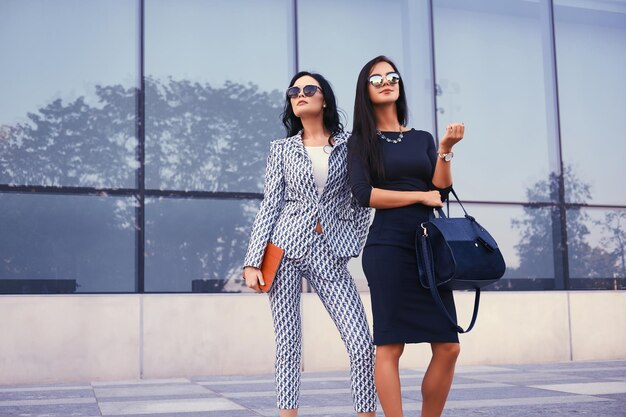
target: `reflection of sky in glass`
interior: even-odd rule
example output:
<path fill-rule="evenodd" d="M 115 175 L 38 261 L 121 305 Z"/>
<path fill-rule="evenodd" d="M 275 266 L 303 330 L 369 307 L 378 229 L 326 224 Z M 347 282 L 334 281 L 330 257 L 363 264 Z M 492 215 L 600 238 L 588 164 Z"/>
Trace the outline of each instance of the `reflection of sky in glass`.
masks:
<path fill-rule="evenodd" d="M 598 204 L 626 204 L 626 188 L 621 184 L 626 177 L 626 165 L 623 160 L 626 155 L 626 132 L 621 125 L 626 113 L 626 1 L 613 2 L 590 2 L 610 9 L 610 13 L 599 9 L 586 10 L 586 14 L 574 8 L 562 6 L 555 7 L 555 28 L 560 100 L 561 127 L 564 163 L 572 165 L 581 180 L 591 186 L 592 202 Z"/>
<path fill-rule="evenodd" d="M 260 3 L 248 0 L 236 2 L 237 7 L 230 1 L 154 0 L 146 3 L 146 74 L 176 91 L 167 97 L 148 89 L 146 93 L 146 184 L 147 188 L 223 191 L 261 191 L 261 183 L 249 179 L 250 175 L 261 179 L 269 141 L 285 135 L 280 120 L 283 92 L 291 76 L 290 23 L 287 0 L 277 0 Z M 260 91 L 241 92 L 242 84 L 246 88 L 251 84 L 258 86 Z M 193 86 L 187 89 L 182 83 L 167 81 L 169 77 L 189 83 Z M 264 95 L 267 91 L 282 91 L 268 100 Z"/>
<path fill-rule="evenodd" d="M 0 53 L 3 63 L 0 79 L 0 89 L 3 98 L 0 102 L 0 124 L 11 124 L 25 120 L 27 112 L 33 112 L 55 99 L 72 100 L 81 96 L 93 99 L 94 86 L 120 84 L 129 87 L 137 85 L 138 62 L 138 2 L 129 0 L 57 0 L 53 1 L 37 0 L 1 0 L 0 5 Z"/>
<path fill-rule="evenodd" d="M 351 116 L 353 112 L 356 82 L 359 71 L 367 61 L 379 55 L 385 55 L 392 59 L 399 67 L 403 67 L 401 12 L 401 1 L 397 0 L 387 1 L 383 4 L 369 0 L 359 2 L 358 6 L 348 0 L 307 0 L 298 2 L 299 56 L 299 64 L 301 69 L 320 73 L 329 79 L 337 98 L 339 107 L 350 116 L 345 130 L 351 130 Z M 333 19 L 310 18 L 318 15 L 320 10 L 332 11 Z M 372 30 L 373 22 L 387 22 L 384 26 L 384 31 Z"/>
<path fill-rule="evenodd" d="M 516 1 L 499 2 L 497 6 L 492 2 L 479 2 L 447 1 L 442 3 L 435 1 L 434 18 L 437 81 L 443 92 L 436 100 L 440 110 L 438 120 L 440 132 L 450 122 L 465 122 L 467 130 L 465 139 L 457 147 L 457 157 L 454 161 L 455 183 L 468 200 L 525 201 L 527 188 L 539 180 L 546 179 L 549 172 L 544 68 L 539 10 L 539 4 Z"/>
<path fill-rule="evenodd" d="M 432 84 L 430 77 L 430 63 L 428 57 L 428 38 L 422 34 L 427 30 L 425 2 L 419 6 L 405 0 L 392 0 L 384 2 L 369 0 L 359 1 L 358 5 L 349 0 L 300 0 L 298 4 L 298 21 L 299 61 L 300 69 L 318 72 L 328 78 L 332 85 L 340 108 L 345 111 L 347 117 L 345 130 L 352 130 L 352 118 L 357 76 L 364 64 L 378 55 L 385 55 L 392 59 L 402 73 L 409 104 L 410 115 L 410 123 L 417 128 L 432 130 L 431 121 L 431 110 L 423 107 L 430 107 L 430 92 Z M 318 16 L 320 10 L 332 10 L 333 19 L 314 19 L 310 16 Z M 375 25 L 383 25 L 385 30 L 372 30 Z"/>
<path fill-rule="evenodd" d="M 288 0 L 275 0 L 259 2 L 253 0 L 221 1 L 187 0 L 148 0 L 146 4 L 146 74 L 159 78 L 174 77 L 219 86 L 227 80 L 245 84 L 252 82 L 264 90 L 285 89 L 291 75 L 291 64 L 287 58 L 289 54 L 290 20 L 288 13 Z"/>

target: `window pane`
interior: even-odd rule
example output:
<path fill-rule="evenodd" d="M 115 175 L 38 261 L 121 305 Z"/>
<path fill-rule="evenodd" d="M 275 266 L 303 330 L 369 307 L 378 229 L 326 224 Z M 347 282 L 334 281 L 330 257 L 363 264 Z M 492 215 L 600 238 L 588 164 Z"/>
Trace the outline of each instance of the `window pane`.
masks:
<path fill-rule="evenodd" d="M 146 242 L 145 291 L 150 292 L 241 292 L 247 290 L 240 279 L 251 226 L 259 204 L 257 200 L 213 200 L 160 198 L 146 200 Z"/>
<path fill-rule="evenodd" d="M 289 0 L 255 1 L 152 0 L 146 3 L 146 158 L 146 188 L 155 189 L 260 192 L 266 156 L 270 141 L 285 136 L 280 119 L 286 86 L 290 77 L 288 53 L 291 36 L 287 10 Z"/>
<path fill-rule="evenodd" d="M 572 289 L 621 289 L 625 287 L 626 281 L 626 209 L 618 209 L 612 210 L 587 208 L 585 209 L 569 209 L 567 213 L 570 284 Z"/>
<path fill-rule="evenodd" d="M 0 54 L 4 63 L 0 77 L 0 89 L 3 98 L 0 102 L 0 184 L 131 188 L 135 185 L 136 155 L 136 94 L 138 71 L 138 9 L 136 0 L 58 0 L 53 2 L 40 0 L 7 0 L 0 2 Z"/>
<path fill-rule="evenodd" d="M 469 214 L 475 217 L 480 224 L 486 228 L 496 241 L 504 257 L 507 267 L 504 277 L 494 284 L 486 288 L 492 290 L 537 290 L 554 289 L 554 262 L 553 249 L 554 245 L 552 233 L 553 212 L 551 208 L 535 208 L 512 205 L 464 204 Z M 457 204 L 451 204 L 451 215 L 456 218 L 464 214 Z"/>
<path fill-rule="evenodd" d="M 626 165 L 623 160 L 626 153 L 626 136 L 621 126 L 626 110 L 626 1 L 598 1 L 590 0 L 583 2 L 556 1 L 554 10 L 556 47 L 557 54 L 562 144 L 564 162 L 572 171 L 575 182 L 566 188 L 566 199 L 571 202 L 582 202 L 601 204 L 626 204 L 626 186 L 616 186 L 615 179 L 626 179 Z M 588 188 L 583 202 L 578 192 L 582 185 Z"/>
<path fill-rule="evenodd" d="M 432 131 L 432 99 L 433 81 L 431 77 L 430 46 L 427 2 L 417 2 L 406 0 L 391 0 L 383 2 L 371 0 L 359 1 L 357 7 L 352 0 L 299 0 L 298 5 L 298 41 L 299 65 L 301 69 L 322 73 L 331 83 L 340 107 L 347 115 L 345 129 L 351 130 L 357 77 L 364 64 L 378 55 L 385 55 L 392 59 L 402 73 L 410 112 L 409 117 L 410 126 L 420 129 Z M 374 22 L 384 22 L 384 34 L 378 30 L 372 30 Z M 332 15 L 333 19 L 317 19 L 310 16 Z"/>
<path fill-rule="evenodd" d="M 0 293 L 52 293 L 135 292 L 135 210 L 133 198 L 58 195 L 39 195 L 11 193 L 0 195 Z"/>
<path fill-rule="evenodd" d="M 463 122 L 466 126 L 465 139 L 455 148 L 454 181 L 457 189 L 463 191 L 464 198 L 475 200 L 502 201 L 532 201 L 527 192 L 527 185 L 548 179 L 550 174 L 549 142 L 556 139 L 549 137 L 547 104 L 551 87 L 545 80 L 544 49 L 548 43 L 543 35 L 548 27 L 545 11 L 545 2 L 533 2 L 518 0 L 479 0 L 470 2 L 462 0 L 442 0 L 434 2 L 434 30 L 436 66 L 438 123 L 440 137 L 448 123 Z M 555 195 L 542 195 L 540 201 L 555 201 Z"/>

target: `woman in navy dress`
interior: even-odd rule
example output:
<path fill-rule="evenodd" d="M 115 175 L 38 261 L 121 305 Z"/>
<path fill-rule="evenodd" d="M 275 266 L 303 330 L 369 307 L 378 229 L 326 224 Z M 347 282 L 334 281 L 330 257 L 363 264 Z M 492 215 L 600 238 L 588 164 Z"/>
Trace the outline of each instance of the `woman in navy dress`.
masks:
<path fill-rule="evenodd" d="M 380 401 L 386 417 L 402 417 L 402 408 L 399 361 L 406 343 L 431 343 L 432 357 L 422 383 L 422 417 L 437 417 L 441 415 L 452 383 L 456 360 L 460 352 L 458 333 L 436 305 L 429 291 L 423 288 L 419 282 L 415 245 L 415 233 L 421 222 L 428 220 L 433 208 L 442 207 L 452 183 L 450 167 L 453 146 L 463 138 L 464 124 L 450 124 L 436 150 L 433 136 L 428 132 L 407 128 L 407 107 L 403 83 L 396 67 L 387 57 L 379 56 L 366 64 L 359 74 L 356 92 L 353 133 L 349 141 L 351 190 L 361 205 L 376 208 L 376 215 L 370 228 L 362 259 L 363 267 L 370 288 L 374 327 L 374 342 L 376 348 L 375 380 Z M 448 310 L 455 314 L 453 295 L 451 291 L 442 291 L 442 298 Z"/>

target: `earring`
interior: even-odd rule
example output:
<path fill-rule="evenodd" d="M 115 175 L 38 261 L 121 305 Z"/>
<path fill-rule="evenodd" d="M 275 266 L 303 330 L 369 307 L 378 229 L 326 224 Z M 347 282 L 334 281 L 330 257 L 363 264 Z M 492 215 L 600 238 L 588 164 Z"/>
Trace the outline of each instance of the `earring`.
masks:
<path fill-rule="evenodd" d="M 323 104 L 323 108 L 326 108 L 327 107 L 325 103 Z"/>

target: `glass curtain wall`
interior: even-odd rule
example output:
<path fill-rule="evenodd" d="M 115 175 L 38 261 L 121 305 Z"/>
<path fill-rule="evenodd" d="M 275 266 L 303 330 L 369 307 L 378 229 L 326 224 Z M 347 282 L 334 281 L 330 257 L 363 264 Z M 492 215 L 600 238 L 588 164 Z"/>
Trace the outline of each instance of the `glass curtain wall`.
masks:
<path fill-rule="evenodd" d="M 470 211 L 495 235 L 508 263 L 507 275 L 491 289 L 621 289 L 626 281 L 626 190 L 620 185 L 626 174 L 623 158 L 626 140 L 618 122 L 626 111 L 626 1 L 494 0 L 392 0 L 388 2 L 337 0 L 202 1 L 198 0 L 5 0 L 0 3 L 0 54 L 6 61 L 0 79 L 0 191 L 0 294 L 41 293 L 196 292 L 246 292 L 239 276 L 251 226 L 262 196 L 264 165 L 270 141 L 285 136 L 280 120 L 286 85 L 297 69 L 321 72 L 334 86 L 346 130 L 351 130 L 356 75 L 367 60 L 383 54 L 397 62 L 407 89 L 410 126 L 439 134 L 449 122 L 465 122 L 467 136 L 455 149 L 454 186 Z M 358 258 L 349 264 L 361 289 L 367 289 Z"/>

